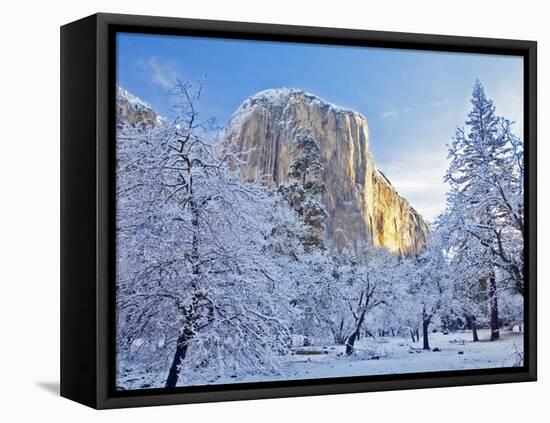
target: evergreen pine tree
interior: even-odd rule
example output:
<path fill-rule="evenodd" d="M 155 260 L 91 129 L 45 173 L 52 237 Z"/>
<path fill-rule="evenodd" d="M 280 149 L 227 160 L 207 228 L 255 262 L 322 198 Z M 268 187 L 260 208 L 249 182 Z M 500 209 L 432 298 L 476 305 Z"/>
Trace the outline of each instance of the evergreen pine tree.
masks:
<path fill-rule="evenodd" d="M 324 249 L 324 233 L 327 214 L 323 205 L 315 198 L 325 191 L 325 187 L 321 180 L 321 175 L 323 168 L 321 161 L 321 151 L 319 141 L 307 133 L 299 133 L 297 137 L 297 142 L 294 151 L 296 155 L 294 161 L 289 165 L 288 176 L 294 181 L 280 186 L 279 191 L 292 207 L 302 218 L 305 224 L 311 229 L 303 239 L 304 246 L 308 248 L 315 247 Z"/>
<path fill-rule="evenodd" d="M 505 282 L 523 280 L 521 275 L 523 240 L 518 238 L 518 221 L 522 221 L 524 217 L 516 218 L 519 214 L 517 196 L 518 185 L 516 181 L 519 177 L 512 158 L 518 150 L 515 146 L 518 140 L 511 135 L 510 122 L 496 115 L 494 103 L 486 95 L 482 84 L 478 79 L 474 86 L 471 102 L 473 106 L 465 123 L 468 129 L 458 128 L 449 148 L 450 165 L 445 177 L 450 186 L 447 200 L 448 208 L 440 223 L 452 234 L 448 238 L 455 251 L 455 257 L 465 257 L 459 250 L 464 249 L 476 249 L 475 265 L 479 273 L 479 279 L 486 281 L 489 302 L 491 329 L 491 339 L 497 339 L 499 335 L 498 298 Z"/>

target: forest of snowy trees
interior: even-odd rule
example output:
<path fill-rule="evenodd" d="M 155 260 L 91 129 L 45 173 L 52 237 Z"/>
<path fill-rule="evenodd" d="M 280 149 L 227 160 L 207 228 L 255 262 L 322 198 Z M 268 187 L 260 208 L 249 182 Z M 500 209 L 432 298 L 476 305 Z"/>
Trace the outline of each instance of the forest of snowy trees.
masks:
<path fill-rule="evenodd" d="M 405 352 L 401 372 L 418 372 L 415 362 L 425 353 L 437 362 L 441 349 L 456 339 L 455 333 L 466 334 L 459 344 L 479 342 L 481 330 L 487 333 L 487 345 L 504 345 L 499 339 L 506 330 L 523 330 L 524 165 L 522 140 L 514 135 L 511 121 L 497 115 L 479 80 L 474 84 L 470 113 L 448 144 L 449 167 L 444 177 L 448 185 L 447 207 L 432 225 L 427 247 L 414 256 L 400 256 L 366 241 L 357 247 L 337 253 L 325 241 L 326 210 L 318 198 L 326 188 L 320 178 L 323 169 L 319 141 L 305 130 L 297 135 L 295 158 L 287 170 L 291 182 L 275 187 L 244 181 L 239 170 L 244 157 L 218 148 L 217 133 L 197 111 L 202 85 L 179 81 L 174 89 L 174 109 L 176 117 L 146 131 L 122 120 L 117 125 L 116 225 L 117 229 L 117 386 L 121 389 L 155 388 L 297 378 L 327 377 L 324 368 L 360 359 L 391 362 L 391 353 L 383 354 L 384 340 L 390 339 Z M 293 373 L 292 362 L 310 355 L 328 359 L 310 372 Z M 511 359 L 493 366 L 522 365 L 522 341 L 503 353 Z M 434 331 L 447 339 L 435 348 L 430 339 Z M 487 365 L 473 361 L 467 364 L 471 369 Z M 443 369 L 458 368 L 443 363 Z M 461 351 L 448 358 L 461 357 Z"/>

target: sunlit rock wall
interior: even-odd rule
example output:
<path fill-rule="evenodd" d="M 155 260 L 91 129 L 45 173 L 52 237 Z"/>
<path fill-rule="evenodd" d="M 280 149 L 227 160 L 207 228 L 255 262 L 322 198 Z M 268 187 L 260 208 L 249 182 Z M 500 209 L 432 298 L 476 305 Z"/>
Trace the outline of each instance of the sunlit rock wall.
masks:
<path fill-rule="evenodd" d="M 327 187 L 320 199 L 328 211 L 327 228 L 325 236 L 328 245 L 339 251 L 347 247 L 353 248 L 363 241 L 373 242 L 376 246 L 383 246 L 395 253 L 406 255 L 417 253 L 424 248 L 429 228 L 425 221 L 395 189 L 381 172 L 377 170 L 370 153 L 367 118 L 356 112 L 337 107 L 303 91 L 291 89 L 278 89 L 264 91 L 246 100 L 234 114 L 223 136 L 223 148 L 235 152 L 244 152 L 245 164 L 241 172 L 247 180 L 260 180 L 270 186 L 276 186 L 288 180 L 287 174 L 289 165 L 293 161 L 294 147 L 298 133 L 307 131 L 320 142 L 324 168 L 321 178 Z"/>

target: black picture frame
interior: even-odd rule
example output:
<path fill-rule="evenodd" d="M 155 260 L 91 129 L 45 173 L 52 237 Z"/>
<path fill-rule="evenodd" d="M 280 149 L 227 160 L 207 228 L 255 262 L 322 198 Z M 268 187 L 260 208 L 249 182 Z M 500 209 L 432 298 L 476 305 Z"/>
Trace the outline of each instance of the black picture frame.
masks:
<path fill-rule="evenodd" d="M 536 266 L 537 254 L 536 142 L 537 136 L 537 44 L 533 41 L 525 41 L 297 26 L 110 14 L 99 13 L 61 27 L 61 395 L 96 409 L 345 393 L 514 382 L 535 381 L 537 376 Z M 525 358 L 523 367 L 512 368 L 456 371 L 258 383 L 129 391 L 114 391 L 114 193 L 115 101 L 116 91 L 114 38 L 117 31 L 159 34 L 175 34 L 227 38 L 395 48 L 421 50 L 516 55 L 524 57 L 524 127 L 526 179 L 525 202 L 528 237 L 525 246 Z"/>

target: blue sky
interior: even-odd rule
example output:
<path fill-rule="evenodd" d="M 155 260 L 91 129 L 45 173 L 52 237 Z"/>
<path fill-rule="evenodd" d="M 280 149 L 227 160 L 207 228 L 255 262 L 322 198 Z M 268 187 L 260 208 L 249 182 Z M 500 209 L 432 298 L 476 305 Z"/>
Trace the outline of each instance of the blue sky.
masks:
<path fill-rule="evenodd" d="M 283 87 L 300 88 L 335 104 L 356 110 L 366 116 L 369 123 L 370 143 L 375 162 L 401 194 L 428 219 L 432 219 L 444 208 L 446 187 L 442 179 L 447 165 L 446 147 L 457 125 L 462 125 L 470 108 L 469 99 L 474 81 L 478 77 L 485 86 L 487 94 L 494 100 L 498 113 L 516 122 L 516 133 L 521 136 L 523 131 L 523 59 L 518 57 L 472 54 L 412 51 L 389 49 L 233 40 L 193 37 L 134 34 L 117 34 L 117 76 L 119 84 L 150 104 L 162 115 L 170 116 L 170 98 L 167 94 L 175 79 L 196 80 L 206 74 L 206 87 L 200 107 L 203 118 L 215 117 L 222 126 L 247 97 L 265 89 Z"/>

